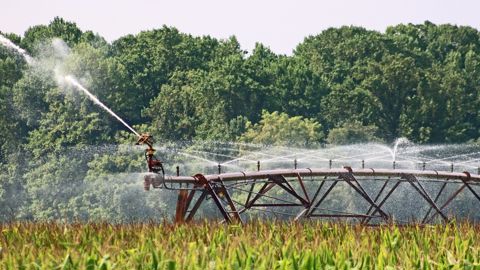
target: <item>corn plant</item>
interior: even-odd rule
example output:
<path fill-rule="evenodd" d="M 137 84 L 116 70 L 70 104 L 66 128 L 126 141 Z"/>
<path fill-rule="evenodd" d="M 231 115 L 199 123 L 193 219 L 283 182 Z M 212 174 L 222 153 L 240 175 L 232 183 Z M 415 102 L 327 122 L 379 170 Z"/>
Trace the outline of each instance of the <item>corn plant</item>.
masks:
<path fill-rule="evenodd" d="M 91 223 L 86 224 L 76 223 L 67 224 L 50 222 L 44 223 L 20 222 L 0 225 L 0 269 L 170 269 L 371 269 L 480 269 L 480 246 L 479 225 L 467 223 L 423 226 L 390 226 L 368 227 L 344 223 L 306 222 L 301 223 L 279 222 L 253 222 L 246 225 L 225 225 L 205 221 L 197 223 L 177 225 L 166 223 L 139 223 L 125 224 Z"/>

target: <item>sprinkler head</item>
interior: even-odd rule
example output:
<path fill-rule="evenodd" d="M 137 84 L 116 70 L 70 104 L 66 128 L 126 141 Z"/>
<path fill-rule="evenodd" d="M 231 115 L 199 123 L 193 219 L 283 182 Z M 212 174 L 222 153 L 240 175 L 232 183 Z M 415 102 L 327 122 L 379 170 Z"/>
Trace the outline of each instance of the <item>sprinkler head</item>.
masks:
<path fill-rule="evenodd" d="M 145 144 L 149 147 L 145 150 L 145 157 L 147 162 L 147 166 L 149 170 L 149 172 L 160 173 L 164 174 L 164 171 L 163 166 L 161 161 L 155 157 L 155 150 L 153 146 L 154 141 L 152 136 L 148 133 L 144 133 L 139 136 L 136 145 L 141 145 Z M 161 183 L 154 183 L 151 181 L 147 182 L 146 180 L 145 184 L 145 188 L 147 191 L 147 185 L 149 189 L 151 183 L 154 187 L 154 188 L 158 187 Z"/>
<path fill-rule="evenodd" d="M 149 146 L 151 148 L 154 142 L 153 137 L 153 136 L 148 133 L 144 133 L 140 135 L 136 143 L 136 145 L 140 145 L 145 144 Z"/>
<path fill-rule="evenodd" d="M 155 150 L 153 147 L 154 139 L 153 141 L 153 136 L 148 133 L 144 133 L 140 135 L 136 143 L 136 145 L 147 145 L 148 147 L 145 151 L 146 156 L 150 156 L 151 157 L 154 155 L 155 151 Z"/>

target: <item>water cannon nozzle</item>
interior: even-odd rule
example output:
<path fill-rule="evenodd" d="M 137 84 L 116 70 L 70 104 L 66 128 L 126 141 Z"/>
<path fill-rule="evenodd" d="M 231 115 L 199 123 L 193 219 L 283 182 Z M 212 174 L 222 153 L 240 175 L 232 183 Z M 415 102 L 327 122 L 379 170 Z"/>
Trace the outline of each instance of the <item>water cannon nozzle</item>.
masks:
<path fill-rule="evenodd" d="M 138 138 L 136 145 L 141 145 L 145 144 L 149 146 L 150 149 L 153 149 L 153 142 L 154 144 L 153 136 L 148 133 L 142 133 Z"/>
<path fill-rule="evenodd" d="M 139 138 L 138 139 L 135 145 L 147 145 L 148 147 L 145 151 L 145 157 L 146 159 L 149 172 L 160 173 L 164 174 L 164 171 L 163 166 L 161 161 L 155 157 L 155 150 L 153 147 L 154 139 L 153 141 L 153 136 L 148 133 L 144 133 L 137 137 Z M 146 187 L 148 185 L 147 180 L 145 183 Z"/>

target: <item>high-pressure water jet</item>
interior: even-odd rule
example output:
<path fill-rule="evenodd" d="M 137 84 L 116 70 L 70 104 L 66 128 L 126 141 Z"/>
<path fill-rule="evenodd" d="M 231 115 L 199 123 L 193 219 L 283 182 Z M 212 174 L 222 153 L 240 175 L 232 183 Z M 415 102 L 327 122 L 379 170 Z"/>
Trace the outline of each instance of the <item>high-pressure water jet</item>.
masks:
<path fill-rule="evenodd" d="M 94 95 L 86 88 L 75 79 L 73 75 L 64 75 L 64 80 L 71 84 L 77 89 L 82 91 L 91 100 L 114 117 L 132 132 L 138 137 L 141 135 L 136 131 L 121 118 L 105 105 Z M 14 50 L 18 53 L 25 59 L 28 64 L 33 65 L 33 59 L 26 51 L 15 44 L 13 42 L 2 35 L 0 35 L 0 44 Z M 58 73 L 58 70 L 55 70 L 55 73 Z"/>
<path fill-rule="evenodd" d="M 33 64 L 33 59 L 26 51 L 15 44 L 13 42 L 2 35 L 0 33 L 0 44 L 1 44 L 6 47 L 14 50 L 22 56 L 29 65 Z"/>
<path fill-rule="evenodd" d="M 107 112 L 114 117 L 132 132 L 138 137 L 140 137 L 140 134 L 136 131 L 121 118 L 105 105 L 94 95 L 83 86 L 71 75 L 67 75 L 66 77 L 65 75 L 65 80 L 75 87 L 80 90 L 85 94 L 86 94 L 88 98 L 98 105 Z"/>

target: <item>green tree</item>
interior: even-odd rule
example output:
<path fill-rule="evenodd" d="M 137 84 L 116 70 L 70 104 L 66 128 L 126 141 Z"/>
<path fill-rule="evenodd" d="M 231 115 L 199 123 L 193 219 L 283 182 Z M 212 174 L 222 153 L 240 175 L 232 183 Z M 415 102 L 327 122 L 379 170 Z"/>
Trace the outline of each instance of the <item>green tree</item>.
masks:
<path fill-rule="evenodd" d="M 382 141 L 376 135 L 378 128 L 373 125 L 364 126 L 361 122 L 355 121 L 350 123 L 346 123 L 340 127 L 331 129 L 326 139 L 327 143 L 337 145 L 351 144 L 360 143 L 375 142 Z"/>
<path fill-rule="evenodd" d="M 16 151 L 20 144 L 24 142 L 26 137 L 26 131 L 18 116 L 20 110 L 14 106 L 14 96 L 12 88 L 16 85 L 18 81 L 22 79 L 23 74 L 26 68 L 26 64 L 23 58 L 6 47 L 0 46 L 0 164 L 6 161 L 7 155 L 12 152 Z M 13 34 L 5 34 L 5 36 L 17 44 L 20 42 L 21 38 Z"/>
<path fill-rule="evenodd" d="M 39 127 L 30 133 L 29 138 L 28 147 L 36 158 L 40 158 L 42 155 L 57 151 L 61 151 L 64 147 L 73 147 L 79 145 L 94 145 L 110 141 L 108 124 L 102 121 L 97 112 L 91 110 L 91 101 L 80 95 L 81 103 L 77 104 L 75 100 L 70 97 L 65 98 L 57 89 L 57 92 L 52 91 L 47 98 L 49 105 L 49 111 L 42 116 Z M 74 92 L 71 94 L 78 98 L 79 94 Z"/>
<path fill-rule="evenodd" d="M 28 153 L 32 155 L 28 165 L 28 172 L 23 177 L 30 203 L 28 208 L 34 219 L 38 220 L 55 219 L 62 219 L 71 220 L 76 217 L 82 219 L 89 214 L 81 210 L 81 197 L 85 188 L 84 179 L 88 169 L 87 164 L 93 157 L 90 147 L 109 141 L 109 127 L 99 116 L 98 112 L 92 111 L 91 101 L 76 92 L 65 93 L 55 88 L 49 91 L 45 100 L 48 105 L 48 111 L 41 116 L 38 128 L 30 132 L 27 147 Z"/>
<path fill-rule="evenodd" d="M 219 42 L 211 37 L 205 37 L 195 38 L 189 35 L 180 33 L 177 29 L 164 26 L 163 28 L 155 30 L 142 32 L 135 36 L 128 35 L 113 42 L 110 55 L 114 58 L 116 62 L 121 63 L 125 69 L 126 77 L 127 78 L 122 87 L 126 93 L 130 96 L 132 101 L 130 105 L 132 111 L 139 112 L 144 108 L 148 107 L 150 101 L 154 98 L 158 96 L 163 85 L 168 83 L 171 76 L 177 71 L 184 71 L 198 69 L 204 70 L 207 69 L 216 52 Z M 133 124 L 138 124 L 143 123 L 146 119 L 140 118 L 140 115 L 135 115 L 131 120 Z M 144 115 L 148 118 L 148 114 Z"/>
<path fill-rule="evenodd" d="M 108 107 L 110 108 L 129 123 L 136 123 L 140 121 L 141 117 L 141 109 L 145 106 L 146 102 L 140 99 L 139 94 L 129 88 L 129 79 L 127 75 L 125 66 L 115 58 L 108 56 L 109 47 L 101 47 L 97 48 L 87 43 L 82 42 L 73 47 L 69 56 L 62 64 L 63 73 L 75 75 L 85 87 Z M 108 113 L 100 109 L 90 101 L 90 110 L 98 112 L 103 121 L 107 122 L 113 131 L 126 128 Z M 70 90 L 75 92 L 79 89 L 72 88 Z M 75 98 L 81 98 L 82 93 Z"/>
<path fill-rule="evenodd" d="M 201 70 L 177 71 L 172 75 L 168 84 L 164 85 L 158 96 L 151 101 L 149 108 L 144 111 L 145 116 L 150 117 L 153 125 L 158 131 L 161 138 L 172 140 L 184 139 L 225 140 L 230 140 L 240 135 L 242 119 L 258 119 L 259 112 L 265 93 L 264 88 L 249 77 L 242 51 L 239 49 L 239 45 L 234 39 L 223 42 L 215 59 L 211 61 L 212 68 L 208 71 Z"/>
<path fill-rule="evenodd" d="M 479 113 L 478 106 L 478 77 L 470 61 L 475 62 L 475 55 L 472 51 L 468 55 L 467 61 L 464 62 L 460 54 L 456 52 L 452 52 L 448 58 L 449 60 L 447 65 L 435 64 L 425 72 L 425 76 L 420 83 L 415 95 L 409 100 L 411 100 L 406 112 L 401 121 L 402 128 L 404 135 L 415 141 L 424 142 L 463 142 L 473 138 L 478 138 Z"/>
<path fill-rule="evenodd" d="M 35 55 L 39 53 L 39 45 L 43 43 L 49 43 L 51 39 L 55 37 L 59 38 L 67 43 L 71 47 L 79 42 L 82 38 L 82 32 L 75 23 L 69 22 L 59 17 L 55 17 L 48 25 L 39 25 L 31 27 L 25 32 L 24 37 L 21 42 L 22 47 L 27 49 L 27 50 Z"/>
<path fill-rule="evenodd" d="M 8 157 L 4 159 L 4 164 L 0 163 L 0 203 L 3 207 L 0 207 L 0 222 L 10 221 L 14 221 L 18 219 L 24 218 L 28 219 L 30 216 L 29 211 L 25 211 L 30 203 L 28 195 L 26 191 L 26 186 L 23 180 L 23 176 L 27 173 L 28 165 L 28 156 L 22 151 L 8 153 Z"/>
<path fill-rule="evenodd" d="M 305 119 L 300 116 L 289 117 L 288 115 L 284 113 L 262 111 L 262 118 L 258 124 L 247 123 L 247 131 L 240 137 L 240 141 L 268 145 L 308 146 L 321 143 L 323 136 L 321 125 L 313 119 Z"/>
<path fill-rule="evenodd" d="M 356 86 L 350 79 L 349 81 L 340 86 L 334 86 L 331 92 L 321 100 L 321 111 L 320 116 L 326 128 L 330 129 L 338 127 L 350 122 L 360 122 L 365 123 L 368 125 L 373 124 L 376 119 L 375 115 L 378 110 L 378 103 L 372 92 L 360 86 Z"/>
<path fill-rule="evenodd" d="M 330 28 L 317 35 L 307 37 L 295 50 L 295 55 L 304 60 L 308 65 L 310 70 L 322 78 L 323 80 L 332 84 L 341 84 L 348 78 L 352 78 L 352 74 L 363 67 L 371 60 L 377 61 L 381 59 L 383 55 L 392 49 L 381 34 L 375 31 L 370 31 L 360 27 L 345 27 L 338 28 Z"/>
<path fill-rule="evenodd" d="M 324 80 L 317 74 L 308 68 L 308 62 L 300 57 L 295 57 L 289 58 L 283 57 L 271 66 L 275 75 L 275 79 L 273 86 L 272 96 L 266 97 L 273 104 L 272 108 L 286 113 L 290 115 L 301 115 L 305 117 L 315 118 L 321 121 L 323 117 L 320 115 L 321 107 L 321 100 L 330 92 L 330 88 Z M 264 107 L 266 110 L 270 107 Z"/>
<path fill-rule="evenodd" d="M 415 94 L 419 81 L 419 73 L 416 67 L 414 59 L 410 57 L 406 57 L 402 55 L 388 55 L 379 62 L 374 62 L 370 63 L 367 70 L 369 75 L 362 83 L 362 87 L 368 90 L 373 94 L 378 110 L 374 116 L 374 123 L 379 127 L 380 131 L 387 140 L 392 140 L 398 137 L 402 133 L 400 129 L 400 118 L 407 108 L 409 99 Z"/>
<path fill-rule="evenodd" d="M 46 101 L 48 92 L 55 87 L 55 83 L 52 77 L 54 76 L 50 73 L 46 73 L 31 69 L 25 72 L 23 76 L 14 86 L 12 90 L 12 96 L 15 108 L 21 120 L 28 126 L 30 130 L 37 128 L 41 117 L 48 109 L 48 102 Z"/>

